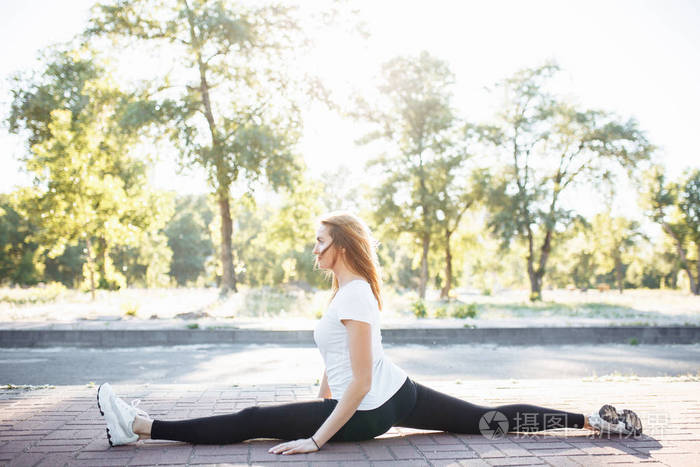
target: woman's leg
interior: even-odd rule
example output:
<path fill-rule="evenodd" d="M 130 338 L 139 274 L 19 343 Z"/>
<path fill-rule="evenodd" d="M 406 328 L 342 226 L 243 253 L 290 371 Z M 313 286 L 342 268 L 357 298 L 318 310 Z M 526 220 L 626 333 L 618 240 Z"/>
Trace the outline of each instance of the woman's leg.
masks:
<path fill-rule="evenodd" d="M 475 434 L 481 434 L 479 424 L 483 415 L 491 411 L 498 411 L 505 415 L 508 422 L 508 431 L 537 431 L 555 428 L 584 428 L 585 419 L 584 415 L 526 404 L 513 404 L 490 407 L 473 404 L 437 391 L 415 382 L 417 391 L 416 403 L 412 412 L 394 426 L 445 431 L 456 433 Z M 497 413 L 494 422 L 500 421 Z M 487 422 L 492 422 L 489 416 Z M 486 429 L 492 428 L 487 425 Z"/>
<path fill-rule="evenodd" d="M 330 399 L 312 401 L 288 403 L 264 406 L 251 406 L 232 414 L 221 415 L 177 421 L 152 420 L 152 426 L 148 426 L 150 421 L 143 419 L 134 421 L 134 432 L 145 438 L 180 441 L 198 444 L 222 444 L 235 443 L 254 438 L 274 438 L 290 440 L 311 437 L 331 413 L 338 401 Z"/>

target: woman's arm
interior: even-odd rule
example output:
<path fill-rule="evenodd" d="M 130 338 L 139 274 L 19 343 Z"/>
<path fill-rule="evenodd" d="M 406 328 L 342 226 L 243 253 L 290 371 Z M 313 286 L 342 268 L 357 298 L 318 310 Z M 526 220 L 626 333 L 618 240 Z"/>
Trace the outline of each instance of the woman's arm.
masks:
<path fill-rule="evenodd" d="M 327 375 L 325 369 L 324 370 L 322 380 L 320 384 L 319 392 L 318 397 L 321 398 L 331 398 L 332 396 L 328 383 L 327 379 Z"/>
<path fill-rule="evenodd" d="M 372 373 L 371 327 L 369 323 L 353 320 L 342 320 L 348 333 L 348 344 L 353 375 L 353 379 L 336 406 L 326 420 L 311 438 L 298 440 L 280 444 L 271 448 L 269 452 L 287 454 L 301 453 L 314 451 L 324 445 L 352 416 L 371 387 Z"/>

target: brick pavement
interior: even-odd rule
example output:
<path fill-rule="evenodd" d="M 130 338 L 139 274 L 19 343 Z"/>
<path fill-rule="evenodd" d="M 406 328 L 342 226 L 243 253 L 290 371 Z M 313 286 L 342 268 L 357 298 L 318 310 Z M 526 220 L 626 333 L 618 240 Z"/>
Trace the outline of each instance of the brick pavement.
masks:
<path fill-rule="evenodd" d="M 558 466 L 641 464 L 687 466 L 700 465 L 700 409 L 697 396 L 700 392 L 700 382 L 686 382 L 665 378 L 640 378 L 626 381 L 538 380 L 502 380 L 458 382 L 431 382 L 429 386 L 478 404 L 489 405 L 528 403 L 575 412 L 590 413 L 604 403 L 633 408 L 642 418 L 646 435 L 634 439 L 615 436 L 596 436 L 587 430 L 561 429 L 529 433 L 510 433 L 503 437 L 490 438 L 480 435 L 461 435 L 397 428 L 374 440 L 358 443 L 330 443 L 317 453 L 280 457 L 266 452 L 277 441 L 259 440 L 224 446 L 195 446 L 176 442 L 150 441 L 112 448 L 107 443 L 103 422 L 95 403 L 96 388 L 66 386 L 32 391 L 0 390 L 0 465 L 22 466 L 93 465 L 198 465 L 202 464 L 312 466 L 362 466 L 366 465 L 451 466 L 551 465 Z M 157 418 L 172 419 L 227 413 L 251 405 L 313 398 L 318 387 L 307 385 L 247 386 L 243 387 L 187 385 L 117 385 L 114 390 L 126 399 L 141 398 L 141 407 Z"/>

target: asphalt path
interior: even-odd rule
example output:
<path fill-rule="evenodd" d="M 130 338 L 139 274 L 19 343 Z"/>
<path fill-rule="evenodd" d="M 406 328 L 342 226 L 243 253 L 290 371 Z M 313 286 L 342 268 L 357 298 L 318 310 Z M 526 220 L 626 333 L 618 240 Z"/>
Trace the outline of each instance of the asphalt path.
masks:
<path fill-rule="evenodd" d="M 123 384 L 229 384 L 233 385 L 278 384 L 314 384 L 322 374 L 323 364 L 318 350 L 314 347 L 237 344 L 160 347 L 95 349 L 61 347 L 42 349 L 0 349 L 0 384 L 69 385 L 108 382 Z M 385 354 L 417 381 L 460 381 L 492 379 L 563 379 L 617 374 L 641 376 L 700 375 L 700 345 L 637 345 L 614 344 L 610 345 L 522 346 L 470 345 L 433 346 L 415 345 L 385 345 Z"/>

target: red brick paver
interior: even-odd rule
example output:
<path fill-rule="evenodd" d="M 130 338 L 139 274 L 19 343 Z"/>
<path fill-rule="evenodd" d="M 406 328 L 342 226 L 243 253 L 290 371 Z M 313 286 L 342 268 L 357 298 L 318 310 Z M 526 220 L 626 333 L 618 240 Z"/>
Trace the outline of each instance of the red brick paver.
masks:
<path fill-rule="evenodd" d="M 466 383 L 430 382 L 429 386 L 475 403 L 492 406 L 515 403 L 527 403 L 588 414 L 604 403 L 635 409 L 642 419 L 646 435 L 636 438 L 595 436 L 587 430 L 563 429 L 531 433 L 514 433 L 492 439 L 484 436 L 443 433 L 395 427 L 377 439 L 359 443 L 330 443 L 317 453 L 281 457 L 266 452 L 277 440 L 257 440 L 226 446 L 200 446 L 164 441 L 148 441 L 112 448 L 108 446 L 103 422 L 95 403 L 96 388 L 66 386 L 32 391 L 0 390 L 0 465 L 20 466 L 93 465 L 218 465 L 351 466 L 471 466 L 526 465 L 581 466 L 620 464 L 669 465 L 685 466 L 700 465 L 700 407 L 697 402 L 700 386 L 698 382 L 670 382 L 661 378 L 640 378 L 635 380 L 611 382 L 571 380 L 472 381 Z M 127 400 L 141 398 L 141 406 L 155 418 L 173 419 L 231 412 L 252 404 L 265 404 L 313 398 L 318 387 L 306 385 L 249 386 L 245 387 L 186 385 L 116 385 L 114 390 Z"/>

